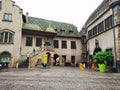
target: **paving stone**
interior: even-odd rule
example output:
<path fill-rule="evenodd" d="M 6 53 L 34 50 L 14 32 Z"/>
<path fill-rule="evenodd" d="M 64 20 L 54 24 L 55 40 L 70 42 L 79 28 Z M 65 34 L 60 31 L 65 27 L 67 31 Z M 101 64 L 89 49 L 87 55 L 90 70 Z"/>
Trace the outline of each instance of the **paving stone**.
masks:
<path fill-rule="evenodd" d="M 119 90 L 120 88 L 120 75 L 119 73 L 115 74 L 111 73 L 101 73 L 97 71 L 86 70 L 84 71 L 80 71 L 78 67 L 52 67 L 48 69 L 33 68 L 27 69 L 18 69 L 12 68 L 1 71 L 0 72 L 0 90 Z"/>

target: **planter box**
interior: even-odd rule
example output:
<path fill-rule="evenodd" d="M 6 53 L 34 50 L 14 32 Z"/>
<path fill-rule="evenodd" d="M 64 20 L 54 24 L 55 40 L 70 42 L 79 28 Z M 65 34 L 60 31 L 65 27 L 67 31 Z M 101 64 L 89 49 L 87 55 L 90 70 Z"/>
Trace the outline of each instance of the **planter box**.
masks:
<path fill-rule="evenodd" d="M 104 64 L 98 64 L 100 72 L 104 73 L 106 70 L 106 65 Z"/>

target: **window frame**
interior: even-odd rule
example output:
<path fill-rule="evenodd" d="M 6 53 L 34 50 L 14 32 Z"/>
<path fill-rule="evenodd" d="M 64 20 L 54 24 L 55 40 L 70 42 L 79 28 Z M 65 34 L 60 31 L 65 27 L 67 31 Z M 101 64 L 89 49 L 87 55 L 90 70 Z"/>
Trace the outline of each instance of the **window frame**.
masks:
<path fill-rule="evenodd" d="M 14 34 L 16 33 L 10 30 L 3 30 L 1 31 L 0 32 L 0 44 L 13 44 L 14 40 Z"/>
<path fill-rule="evenodd" d="M 4 13 L 3 21 L 13 22 L 12 21 L 12 14 L 10 13 Z"/>
<path fill-rule="evenodd" d="M 27 37 L 26 38 L 26 46 L 32 46 L 33 39 L 34 38 L 29 36 Z"/>
<path fill-rule="evenodd" d="M 105 19 L 105 29 L 107 30 L 113 27 L 113 18 L 112 20 L 113 16 L 112 15 L 110 16 L 109 17 Z"/>
<path fill-rule="evenodd" d="M 62 42 L 61 45 L 62 50 L 63 49 L 67 49 L 67 41 L 65 40 L 60 41 Z"/>
<path fill-rule="evenodd" d="M 42 44 L 42 38 L 38 37 L 36 37 L 36 47 L 40 47 Z"/>
<path fill-rule="evenodd" d="M 54 40 L 54 48 L 59 48 L 59 40 Z"/>
<path fill-rule="evenodd" d="M 102 20 L 102 22 L 98 24 L 98 33 L 100 33 L 104 31 L 104 22 Z"/>
<path fill-rule="evenodd" d="M 89 30 L 88 33 L 88 38 L 91 38 L 93 34 L 93 30 Z"/>
<path fill-rule="evenodd" d="M 71 41 L 71 49 L 76 49 L 76 41 Z"/>
<path fill-rule="evenodd" d="M 60 30 L 61 35 L 62 34 L 65 34 L 65 30 Z"/>
<path fill-rule="evenodd" d="M 97 31 L 98 29 L 97 28 L 99 27 L 95 26 L 92 30 L 93 30 L 93 35 L 91 36 L 97 35 Z"/>
<path fill-rule="evenodd" d="M 70 30 L 69 33 L 71 35 L 75 34 L 74 33 L 74 31 Z"/>

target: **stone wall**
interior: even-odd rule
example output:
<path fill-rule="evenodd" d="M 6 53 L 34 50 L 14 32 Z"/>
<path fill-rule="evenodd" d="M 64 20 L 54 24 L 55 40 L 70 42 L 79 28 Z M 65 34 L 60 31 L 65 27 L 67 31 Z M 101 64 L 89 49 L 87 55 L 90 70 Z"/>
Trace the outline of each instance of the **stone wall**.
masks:
<path fill-rule="evenodd" d="M 22 20 L 22 9 L 21 9 L 12 2 L 12 0 L 1 0 L 0 1 L 2 1 L 2 8 L 0 10 L 0 31 L 2 31 L 6 30 L 14 32 L 14 37 L 13 41 L 14 40 L 12 44 L 1 43 L 0 46 L 0 53 L 4 52 L 5 51 L 10 53 L 11 55 L 11 66 L 15 66 L 12 64 L 14 64 L 13 62 L 17 60 L 19 57 L 20 53 L 21 37 Z M 8 13 L 12 15 L 12 21 L 5 21 L 4 18 L 4 14 L 7 13 Z"/>

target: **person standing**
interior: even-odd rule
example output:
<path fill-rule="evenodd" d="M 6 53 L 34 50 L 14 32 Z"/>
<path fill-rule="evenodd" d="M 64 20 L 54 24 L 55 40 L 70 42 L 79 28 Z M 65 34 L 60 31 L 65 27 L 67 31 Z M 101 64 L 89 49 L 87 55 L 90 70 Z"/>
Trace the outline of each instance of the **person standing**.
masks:
<path fill-rule="evenodd" d="M 29 62 L 29 53 L 27 53 L 27 59 Z"/>
<path fill-rule="evenodd" d="M 28 68 L 30 68 L 30 63 L 29 62 L 30 56 L 28 52 L 27 55 L 27 56 Z"/>
<path fill-rule="evenodd" d="M 34 48 L 33 50 L 34 56 L 36 51 Z"/>

